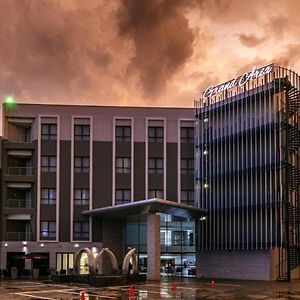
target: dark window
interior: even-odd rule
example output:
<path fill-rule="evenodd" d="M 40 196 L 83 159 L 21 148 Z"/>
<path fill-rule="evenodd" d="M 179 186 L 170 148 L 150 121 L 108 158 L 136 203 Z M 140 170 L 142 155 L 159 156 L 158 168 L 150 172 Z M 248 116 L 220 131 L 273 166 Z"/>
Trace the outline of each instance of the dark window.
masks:
<path fill-rule="evenodd" d="M 41 136 L 42 140 L 56 140 L 57 138 L 57 125 L 55 124 L 42 124 L 41 127 Z"/>
<path fill-rule="evenodd" d="M 89 172 L 89 168 L 90 164 L 89 161 L 89 157 L 81 157 L 78 156 L 74 157 L 74 171 L 78 173 L 82 172 L 87 173 Z"/>
<path fill-rule="evenodd" d="M 131 140 L 131 127 L 129 126 L 116 126 L 116 141 L 119 142 L 130 142 Z"/>
<path fill-rule="evenodd" d="M 131 171 L 131 159 L 129 158 L 120 157 L 116 158 L 116 173 L 118 173 L 129 174 Z"/>
<path fill-rule="evenodd" d="M 56 172 L 56 156 L 42 156 L 41 159 L 41 170 L 44 172 Z"/>
<path fill-rule="evenodd" d="M 192 127 L 182 127 L 181 130 L 181 143 L 194 143 L 194 128 Z"/>
<path fill-rule="evenodd" d="M 90 137 L 90 126 L 88 125 L 75 125 L 74 130 L 74 139 L 77 141 L 89 141 Z"/>
<path fill-rule="evenodd" d="M 77 205 L 88 205 L 89 203 L 89 190 L 87 189 L 74 189 L 74 204 Z"/>
<path fill-rule="evenodd" d="M 148 193 L 148 198 L 151 199 L 156 198 L 163 199 L 163 190 L 149 190 Z"/>
<path fill-rule="evenodd" d="M 41 191 L 41 204 L 56 204 L 56 189 L 54 188 L 42 188 Z"/>
<path fill-rule="evenodd" d="M 117 189 L 115 192 L 115 204 L 117 205 L 121 204 L 130 203 L 131 201 L 131 190 L 129 189 Z"/>
<path fill-rule="evenodd" d="M 148 127 L 148 141 L 151 142 L 163 142 L 164 136 L 164 134 L 163 127 Z"/>
<path fill-rule="evenodd" d="M 75 223 L 74 221 L 73 232 L 73 239 L 76 240 L 88 240 L 89 238 L 89 222 L 85 221 L 76 221 Z"/>
<path fill-rule="evenodd" d="M 194 159 L 190 158 L 184 158 L 186 159 L 181 159 L 181 174 L 194 174 Z"/>
<path fill-rule="evenodd" d="M 41 221 L 40 226 L 40 237 L 43 241 L 43 239 L 54 240 L 56 237 L 56 222 L 54 221 Z"/>
<path fill-rule="evenodd" d="M 181 193 L 181 203 L 189 205 L 194 206 L 194 191 L 192 190 L 182 190 Z"/>
<path fill-rule="evenodd" d="M 161 158 L 149 158 L 148 163 L 148 170 L 149 174 L 163 174 L 163 159 Z"/>

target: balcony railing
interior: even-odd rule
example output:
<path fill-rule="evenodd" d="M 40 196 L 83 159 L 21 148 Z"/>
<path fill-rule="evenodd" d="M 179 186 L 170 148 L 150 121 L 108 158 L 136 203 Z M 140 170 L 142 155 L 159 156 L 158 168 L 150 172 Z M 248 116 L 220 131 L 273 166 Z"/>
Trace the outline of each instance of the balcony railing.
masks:
<path fill-rule="evenodd" d="M 31 241 L 32 239 L 32 233 L 30 232 L 7 232 L 6 237 L 7 235 L 7 241 Z"/>
<path fill-rule="evenodd" d="M 7 175 L 26 176 L 32 176 L 33 174 L 33 167 L 8 167 L 7 171 Z"/>
<path fill-rule="evenodd" d="M 16 136 L 9 137 L 8 140 L 9 142 L 18 143 L 31 143 L 32 141 L 32 136 L 26 135 L 14 135 Z"/>
<path fill-rule="evenodd" d="M 31 199 L 7 199 L 6 207 L 9 208 L 33 208 L 33 203 Z"/>

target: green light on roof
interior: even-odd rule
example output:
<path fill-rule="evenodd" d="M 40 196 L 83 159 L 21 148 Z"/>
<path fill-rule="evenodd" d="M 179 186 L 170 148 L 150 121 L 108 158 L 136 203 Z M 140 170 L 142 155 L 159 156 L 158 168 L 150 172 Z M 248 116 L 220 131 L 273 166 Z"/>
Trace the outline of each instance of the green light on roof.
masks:
<path fill-rule="evenodd" d="M 5 99 L 5 103 L 10 104 L 14 103 L 14 98 L 11 96 L 7 96 Z"/>

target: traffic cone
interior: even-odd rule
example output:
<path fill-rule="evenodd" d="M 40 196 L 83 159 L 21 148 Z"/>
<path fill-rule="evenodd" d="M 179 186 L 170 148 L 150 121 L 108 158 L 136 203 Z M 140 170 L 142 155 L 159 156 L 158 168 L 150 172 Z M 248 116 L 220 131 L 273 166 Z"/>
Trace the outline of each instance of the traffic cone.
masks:
<path fill-rule="evenodd" d="M 214 288 L 215 287 L 215 283 L 214 280 L 212 280 L 210 286 L 210 288 Z"/>
<path fill-rule="evenodd" d="M 129 295 L 129 297 L 133 297 L 134 295 L 134 290 L 133 286 L 131 286 L 128 293 Z"/>
<path fill-rule="evenodd" d="M 80 300 L 85 300 L 85 297 L 84 288 L 81 293 Z"/>
<path fill-rule="evenodd" d="M 176 291 L 176 287 L 177 289 L 176 284 L 177 283 L 173 283 L 172 286 L 172 290 L 175 294 Z"/>

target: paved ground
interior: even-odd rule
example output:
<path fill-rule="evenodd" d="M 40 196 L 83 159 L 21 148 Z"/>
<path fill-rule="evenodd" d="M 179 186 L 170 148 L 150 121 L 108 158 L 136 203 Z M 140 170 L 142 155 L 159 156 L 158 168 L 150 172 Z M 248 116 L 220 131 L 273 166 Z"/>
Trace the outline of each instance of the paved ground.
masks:
<path fill-rule="evenodd" d="M 114 299 L 125 300 L 129 299 L 133 300 L 144 299 L 186 299 L 190 300 L 199 299 L 238 299 L 242 300 L 253 299 L 300 299 L 300 281 L 296 281 L 291 283 L 273 282 L 239 281 L 221 281 L 215 280 L 215 288 L 211 288 L 209 280 L 194 280 L 190 279 L 185 281 L 175 280 L 163 280 L 160 282 L 147 283 L 139 285 L 134 285 L 134 295 L 129 298 L 129 286 L 125 286 L 104 288 L 93 288 L 82 285 L 54 284 L 47 282 L 25 281 L 0 281 L 0 300 L 46 299 L 50 300 L 59 299 L 80 299 L 80 293 L 84 288 L 86 300 Z"/>

